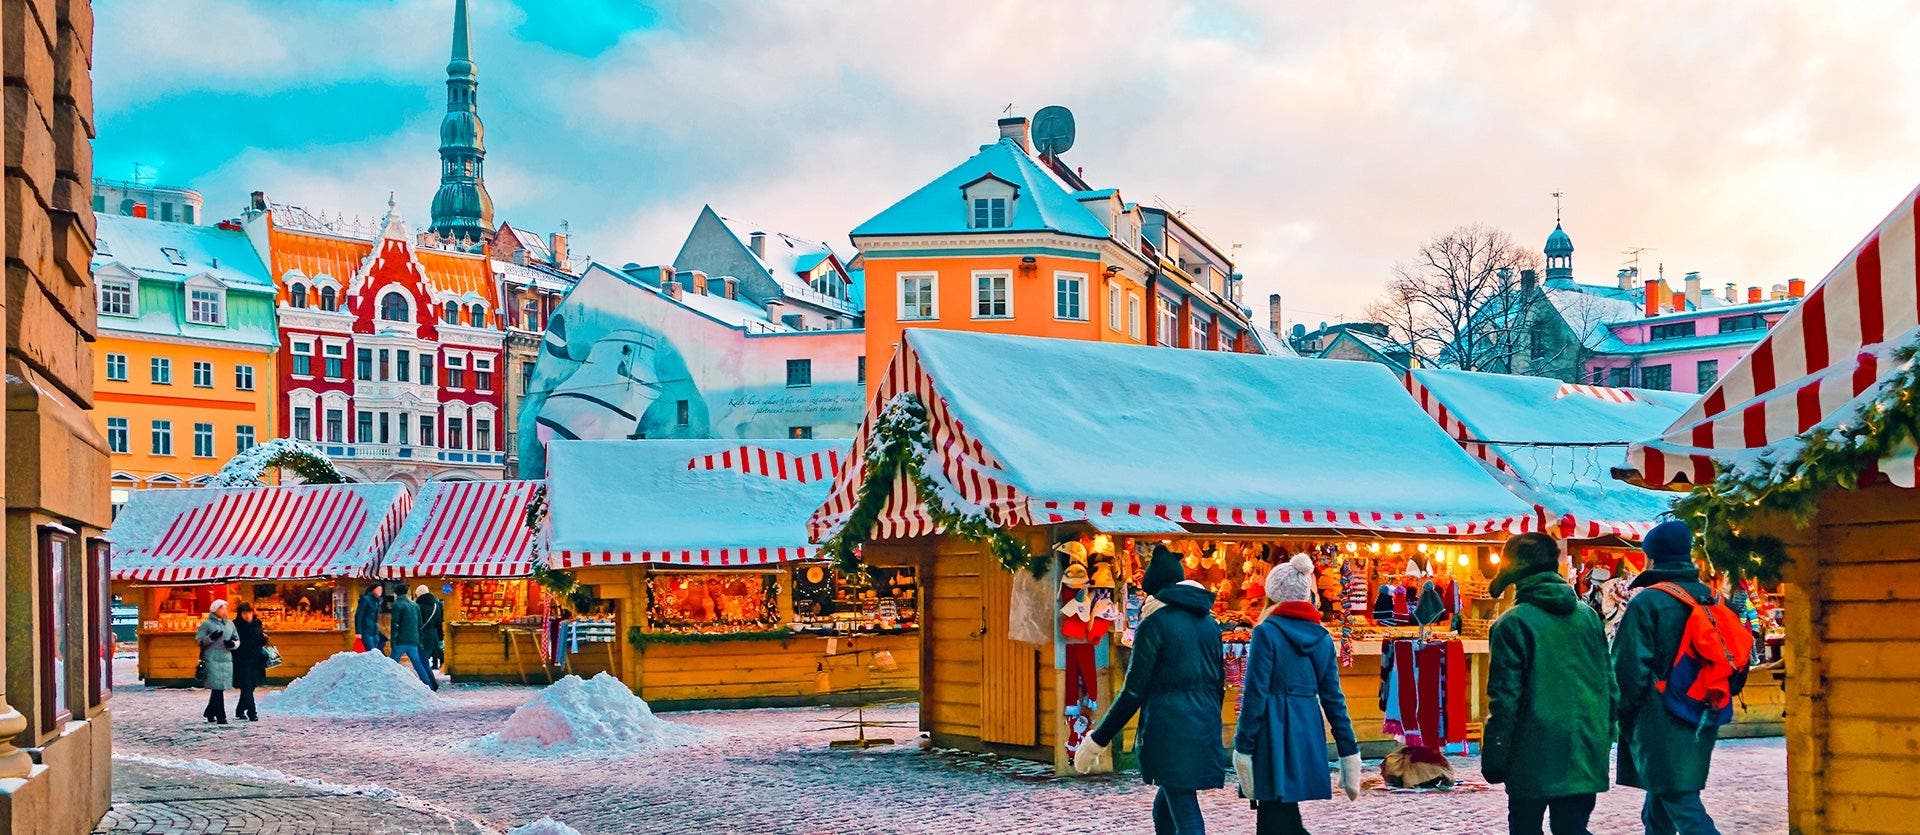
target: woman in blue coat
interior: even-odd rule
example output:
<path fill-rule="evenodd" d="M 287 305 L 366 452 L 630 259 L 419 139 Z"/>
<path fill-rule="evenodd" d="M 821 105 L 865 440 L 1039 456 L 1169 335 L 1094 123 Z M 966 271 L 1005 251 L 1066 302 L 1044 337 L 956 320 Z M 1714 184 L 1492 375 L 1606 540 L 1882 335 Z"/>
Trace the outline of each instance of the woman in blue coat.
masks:
<path fill-rule="evenodd" d="M 1254 629 L 1245 675 L 1242 710 L 1234 742 L 1234 766 L 1244 795 L 1256 804 L 1258 835 L 1306 834 L 1298 803 L 1332 798 L 1326 755 L 1326 731 L 1330 725 L 1340 761 L 1340 783 L 1349 800 L 1358 798 L 1361 760 L 1340 685 L 1335 647 L 1311 600 L 1314 568 L 1312 559 L 1301 553 L 1274 568 L 1266 580 L 1267 597 L 1275 604 Z"/>

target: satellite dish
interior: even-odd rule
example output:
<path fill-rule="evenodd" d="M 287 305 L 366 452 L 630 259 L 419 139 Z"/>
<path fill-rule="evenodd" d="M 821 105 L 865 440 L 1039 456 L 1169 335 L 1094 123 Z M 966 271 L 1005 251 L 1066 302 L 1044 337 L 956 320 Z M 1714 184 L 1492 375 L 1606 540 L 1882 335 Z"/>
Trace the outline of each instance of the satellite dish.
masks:
<path fill-rule="evenodd" d="M 1070 149 L 1074 143 L 1075 131 L 1073 116 L 1067 108 L 1060 106 L 1048 106 L 1038 111 L 1034 117 L 1032 135 L 1036 148 L 1044 155 L 1056 157 Z"/>

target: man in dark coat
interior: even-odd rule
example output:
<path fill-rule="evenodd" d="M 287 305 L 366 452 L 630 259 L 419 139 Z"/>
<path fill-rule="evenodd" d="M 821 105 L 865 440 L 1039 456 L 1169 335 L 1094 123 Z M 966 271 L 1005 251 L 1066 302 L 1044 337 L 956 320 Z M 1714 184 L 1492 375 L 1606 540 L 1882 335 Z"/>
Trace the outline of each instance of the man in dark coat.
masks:
<path fill-rule="evenodd" d="M 420 647 L 420 609 L 406 594 L 403 587 L 394 594 L 391 619 L 391 657 L 397 661 L 404 655 L 409 658 L 415 672 L 425 684 L 434 690 L 438 689 L 437 681 L 427 664 L 425 656 Z"/>
<path fill-rule="evenodd" d="M 386 646 L 386 637 L 380 632 L 380 619 L 384 589 L 381 584 L 376 583 L 363 592 L 356 606 L 354 614 L 354 623 L 355 633 L 359 638 L 367 651 L 383 652 Z"/>
<path fill-rule="evenodd" d="M 1223 787 L 1227 762 L 1223 748 L 1224 675 L 1219 626 L 1211 615 L 1215 596 L 1197 583 L 1186 581 L 1179 555 L 1157 546 L 1140 585 L 1151 596 L 1137 629 L 1125 683 L 1108 712 L 1076 753 L 1075 765 L 1082 770 L 1105 755 L 1111 743 L 1137 711 L 1141 717 L 1136 737 L 1141 774 L 1145 782 L 1159 787 L 1152 809 L 1156 835 L 1205 835 L 1196 791 Z"/>
<path fill-rule="evenodd" d="M 426 655 L 430 667 L 436 669 L 441 666 L 443 659 L 444 633 L 444 606 L 438 598 L 432 594 L 427 586 L 423 584 L 415 588 L 415 600 L 420 612 L 420 635 L 423 651 Z"/>
<path fill-rule="evenodd" d="M 1614 669 L 1619 688 L 1620 744 L 1618 750 L 1618 783 L 1646 790 L 1642 819 L 1646 833 L 1693 835 L 1714 835 L 1718 830 L 1701 802 L 1718 728 L 1683 722 L 1666 710 L 1655 684 L 1669 675 L 1691 610 L 1686 603 L 1659 591 L 1635 592 L 1619 625 L 1613 649 Z M 1632 581 L 1631 588 L 1642 589 L 1664 582 L 1673 582 L 1702 605 L 1713 598 L 1711 590 L 1702 582 L 1692 556 L 1692 534 L 1684 522 L 1670 521 L 1655 527 L 1642 542 L 1651 566 Z M 1734 686 L 1744 685 L 1744 673 L 1736 674 Z"/>
<path fill-rule="evenodd" d="M 1557 543 L 1545 534 L 1527 533 L 1508 540 L 1503 549 L 1505 567 L 1488 588 L 1490 596 L 1498 598 L 1509 585 L 1517 589 L 1515 606 L 1495 621 L 1490 633 L 1489 710 L 1483 733 L 1483 774 L 1490 783 L 1506 783 L 1510 833 L 1534 835 L 1542 832 L 1542 814 L 1550 815 L 1554 835 L 1584 835 L 1598 795 L 1609 787 L 1608 758 L 1611 747 L 1616 696 L 1603 623 L 1591 608 L 1580 604 L 1573 588 L 1559 572 L 1560 552 Z"/>

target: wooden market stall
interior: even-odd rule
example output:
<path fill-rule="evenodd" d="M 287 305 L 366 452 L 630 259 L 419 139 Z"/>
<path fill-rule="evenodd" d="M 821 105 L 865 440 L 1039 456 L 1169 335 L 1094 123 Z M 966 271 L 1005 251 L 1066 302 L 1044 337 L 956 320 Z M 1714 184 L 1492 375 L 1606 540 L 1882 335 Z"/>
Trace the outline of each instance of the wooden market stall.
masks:
<path fill-rule="evenodd" d="M 1656 523 L 1671 517 L 1674 494 L 1630 484 L 1613 478 L 1613 470 L 1625 464 L 1628 443 L 1657 435 L 1700 399 L 1696 394 L 1569 384 L 1546 378 L 1416 368 L 1402 379 L 1415 400 L 1452 437 L 1518 497 L 1539 509 L 1546 530 L 1559 538 L 1569 559 L 1566 573 L 1612 629 L 1629 598 L 1631 577 L 1646 567 L 1638 542 Z M 1737 584 L 1736 608 L 1748 617 L 1760 651 L 1759 663 L 1777 665 L 1784 631 L 1778 586 L 1747 579 Z M 1737 703 L 1735 726 L 1722 730 L 1723 736 L 1780 735 L 1784 695 L 1778 686 L 1751 688 Z"/>
<path fill-rule="evenodd" d="M 834 471 L 851 442 L 819 440 L 635 440 L 631 441 L 554 441 L 548 448 L 547 566 L 568 573 L 611 603 L 623 649 L 616 673 L 657 709 L 856 702 L 911 694 L 917 685 L 919 601 L 916 573 L 911 570 L 840 572 L 819 559 L 805 532 L 808 515 L 823 501 Z"/>
<path fill-rule="evenodd" d="M 1342 679 L 1358 735 L 1376 751 L 1389 746 L 1381 694 L 1383 650 L 1433 648 L 1465 675 L 1450 675 L 1448 741 L 1463 741 L 1484 713 L 1485 621 L 1471 606 L 1496 569 L 1499 540 L 1537 526 L 1535 511 L 1502 487 L 1419 411 L 1387 370 L 1375 365 L 911 329 L 882 382 L 848 465 L 811 521 L 811 533 L 830 553 L 857 546 L 868 564 L 920 571 L 927 604 L 922 642 L 921 724 L 938 745 L 997 752 L 1067 766 L 1069 751 L 1122 681 L 1133 615 L 1144 601 L 1133 581 L 1156 543 L 1184 554 L 1189 576 L 1216 591 L 1231 683 L 1268 565 L 1296 553 L 1313 553 L 1328 584 L 1328 620 L 1346 663 Z M 1396 617 L 1411 597 L 1394 589 L 1411 574 L 1459 614 L 1425 631 Z M 1239 693 L 1230 685 L 1222 710 L 1231 734 Z M 1383 619 L 1372 617 L 1375 599 L 1388 601 Z"/>
<path fill-rule="evenodd" d="M 199 654 L 193 635 L 214 599 L 252 603 L 285 662 L 267 672 L 270 682 L 290 681 L 332 654 L 352 648 L 351 606 L 407 514 L 412 498 L 400 484 L 343 484 L 333 485 L 149 490 L 135 491 L 117 517 L 108 535 L 113 543 L 112 574 L 119 595 L 139 606 L 138 673 L 151 685 L 192 685 Z"/>
<path fill-rule="evenodd" d="M 1920 431 L 1920 280 L 1916 189 L 1692 408 L 1654 439 L 1631 449 L 1623 477 L 1682 490 L 1712 484 L 1685 499 L 1696 528 L 1706 530 L 1708 558 L 1764 576 L 1780 574 L 1787 592 L 1785 677 L 1789 828 L 1796 833 L 1887 833 L 1912 831 L 1919 808 L 1911 791 L 1920 774 L 1920 580 L 1920 497 L 1916 495 L 1916 433 Z M 1770 683 L 1750 678 L 1748 691 Z M 1811 512 L 1798 525 L 1794 511 Z M 1781 490 L 1784 473 L 1794 480 Z"/>
<path fill-rule="evenodd" d="M 424 584 L 446 604 L 442 668 L 457 681 L 535 682 L 574 672 L 586 676 L 617 668 L 618 645 L 613 641 L 613 615 L 603 611 L 574 611 L 557 602 L 531 578 L 535 547 L 527 510 L 544 485 L 536 480 L 430 482 L 423 486 L 406 521 L 381 565 L 381 577 L 402 580 L 407 593 Z"/>

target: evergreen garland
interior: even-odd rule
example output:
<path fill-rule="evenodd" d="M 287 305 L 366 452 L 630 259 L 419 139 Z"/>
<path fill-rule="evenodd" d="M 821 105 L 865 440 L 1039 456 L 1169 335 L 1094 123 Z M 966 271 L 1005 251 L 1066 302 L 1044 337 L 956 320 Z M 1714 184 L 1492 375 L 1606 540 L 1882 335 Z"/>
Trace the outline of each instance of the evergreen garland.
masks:
<path fill-rule="evenodd" d="M 627 636 L 630 645 L 637 649 L 643 649 L 649 645 L 715 643 L 748 640 L 785 640 L 795 637 L 797 633 L 786 627 L 752 631 L 721 633 L 647 631 L 637 626 L 629 628 Z"/>
<path fill-rule="evenodd" d="M 1699 486 L 1674 504 L 1674 513 L 1698 533 L 1698 547 L 1713 566 L 1737 579 L 1750 577 L 1769 582 L 1778 580 L 1789 558 L 1784 543 L 1775 536 L 1745 533 L 1742 528 L 1763 512 L 1784 515 L 1802 528 L 1811 523 L 1822 502 L 1834 490 L 1855 490 L 1862 476 L 1874 472 L 1883 459 L 1920 440 L 1920 371 L 1915 362 L 1920 346 L 1905 346 L 1893 352 L 1890 359 L 1897 369 L 1883 384 L 1879 394 L 1862 407 L 1858 415 L 1835 426 L 1810 430 L 1796 450 L 1778 461 L 1764 455 L 1750 466 L 1724 468 L 1712 483 Z"/>
<path fill-rule="evenodd" d="M 529 562 L 530 578 L 547 591 L 554 600 L 563 602 L 575 612 L 583 612 L 592 608 L 595 599 L 591 587 L 579 583 L 571 571 L 549 569 L 545 564 L 539 549 L 539 534 L 547 514 L 548 493 L 545 485 L 534 490 L 525 509 L 523 522 L 532 534 L 529 540 L 530 557 Z"/>
<path fill-rule="evenodd" d="M 288 470 L 304 484 L 341 484 L 347 482 L 323 451 L 311 444 L 293 439 L 282 438 L 269 441 L 234 455 L 206 485 L 210 487 L 242 487 L 265 486 L 262 476 L 268 468 L 279 467 Z"/>
<path fill-rule="evenodd" d="M 1027 570 L 1038 577 L 1049 568 L 1046 556 L 1033 554 L 1019 538 L 993 524 L 984 514 L 965 514 L 946 506 L 941 486 L 930 471 L 933 458 L 925 406 L 915 394 L 901 393 L 890 400 L 876 418 L 864 457 L 865 479 L 859 486 L 855 505 L 843 526 L 820 546 L 842 571 L 863 570 L 857 549 L 867 541 L 897 476 L 908 478 L 933 521 L 947 532 L 975 542 L 986 542 L 998 562 L 1009 571 Z"/>

